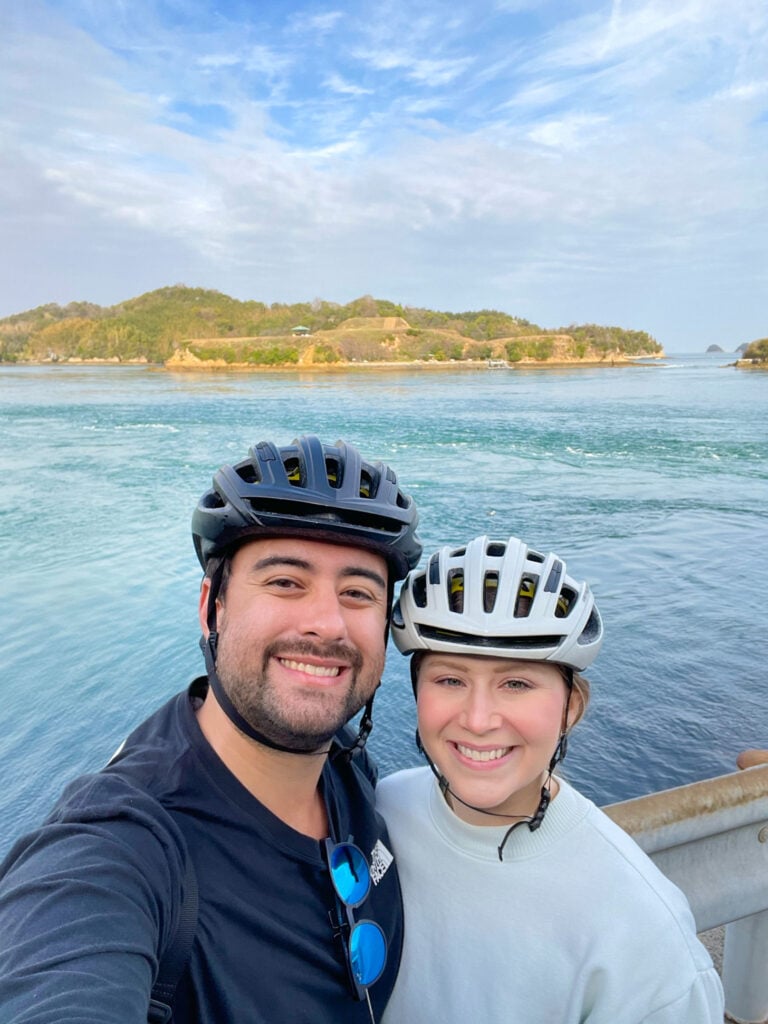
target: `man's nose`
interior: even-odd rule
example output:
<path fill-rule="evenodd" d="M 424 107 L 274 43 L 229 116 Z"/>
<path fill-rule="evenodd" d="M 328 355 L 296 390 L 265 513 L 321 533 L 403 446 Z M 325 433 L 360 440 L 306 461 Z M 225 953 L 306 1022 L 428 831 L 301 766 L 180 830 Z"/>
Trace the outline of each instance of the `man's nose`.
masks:
<path fill-rule="evenodd" d="M 297 625 L 302 635 L 314 635 L 325 640 L 342 640 L 347 638 L 347 623 L 343 608 L 335 591 L 324 588 L 309 599 L 301 610 L 301 617 Z"/>

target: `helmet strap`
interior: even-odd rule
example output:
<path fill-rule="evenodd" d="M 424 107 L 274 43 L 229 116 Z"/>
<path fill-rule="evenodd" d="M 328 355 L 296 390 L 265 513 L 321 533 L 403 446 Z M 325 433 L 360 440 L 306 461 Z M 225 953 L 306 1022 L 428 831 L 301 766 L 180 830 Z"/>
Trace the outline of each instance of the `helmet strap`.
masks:
<path fill-rule="evenodd" d="M 276 742 L 252 726 L 239 712 L 232 703 L 225 691 L 218 675 L 215 664 L 218 635 L 216 631 L 211 631 L 206 639 L 201 637 L 200 644 L 204 654 L 209 686 L 222 710 L 236 728 L 250 738 L 262 745 L 281 752 L 311 756 L 326 756 L 329 749 L 315 750 L 300 750 Z"/>
<path fill-rule="evenodd" d="M 567 753 L 568 739 L 567 733 L 563 732 L 560 737 L 556 748 L 548 767 L 549 776 L 554 771 L 558 763 L 563 761 Z"/>
<path fill-rule="evenodd" d="M 418 751 L 424 756 L 431 770 L 438 782 L 441 793 L 445 799 L 448 794 L 459 802 L 464 803 L 461 799 L 455 796 L 450 789 L 449 783 L 447 779 L 439 770 L 426 751 L 423 745 L 418 728 L 415 730 L 415 740 Z M 470 809 L 479 810 L 476 807 Z M 490 812 L 481 812 L 484 813 L 492 813 Z"/>
<path fill-rule="evenodd" d="M 548 771 L 550 778 L 558 763 L 564 760 L 567 752 L 569 727 L 568 719 L 571 699 L 574 687 L 573 684 L 573 670 L 568 666 L 565 678 L 567 693 L 566 702 L 564 708 L 561 729 L 561 733 L 554 753 L 548 767 Z"/>
<path fill-rule="evenodd" d="M 372 710 L 375 693 L 366 702 L 360 722 L 357 735 L 351 745 L 337 749 L 331 756 L 332 761 L 346 764 L 354 757 L 357 752 L 363 750 L 373 727 Z"/>

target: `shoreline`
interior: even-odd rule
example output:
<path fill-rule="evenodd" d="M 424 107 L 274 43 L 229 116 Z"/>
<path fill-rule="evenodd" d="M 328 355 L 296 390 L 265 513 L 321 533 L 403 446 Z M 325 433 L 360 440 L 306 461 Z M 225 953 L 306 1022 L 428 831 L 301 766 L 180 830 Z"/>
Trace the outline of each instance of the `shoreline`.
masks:
<path fill-rule="evenodd" d="M 661 360 L 667 358 L 666 353 L 629 357 L 616 355 L 602 360 L 557 359 L 540 361 L 527 359 L 490 367 L 487 360 L 458 360 L 372 361 L 321 363 L 287 363 L 272 365 L 245 363 L 228 363 L 223 360 L 170 359 L 163 363 L 150 362 L 145 359 L 122 360 L 115 358 L 71 358 L 59 360 L 20 360 L 13 362 L 0 362 L 0 366 L 53 366 L 68 367 L 91 366 L 138 366 L 155 371 L 191 373 L 218 373 L 225 372 L 248 373 L 347 373 L 351 371 L 374 372 L 389 372 L 481 370 L 495 372 L 535 369 L 592 368 L 599 367 L 612 368 L 630 366 L 652 366 L 656 364 L 645 360 Z"/>

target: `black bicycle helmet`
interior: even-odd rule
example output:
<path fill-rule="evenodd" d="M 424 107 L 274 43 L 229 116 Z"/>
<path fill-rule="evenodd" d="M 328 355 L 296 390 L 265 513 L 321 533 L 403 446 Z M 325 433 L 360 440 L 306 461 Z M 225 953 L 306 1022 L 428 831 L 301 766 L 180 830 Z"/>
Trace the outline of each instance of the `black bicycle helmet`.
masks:
<path fill-rule="evenodd" d="M 192 529 L 196 553 L 205 570 L 210 559 L 232 552 L 244 540 L 261 536 L 298 536 L 363 547 L 382 555 L 391 567 L 393 580 L 402 579 L 418 562 L 423 548 L 416 532 L 418 514 L 412 498 L 399 488 L 395 472 L 383 462 L 365 462 L 357 449 L 340 440 L 334 445 L 325 445 L 314 435 L 305 435 L 282 447 L 265 440 L 252 447 L 246 460 L 220 468 L 213 478 L 213 486 L 200 500 L 193 515 Z"/>

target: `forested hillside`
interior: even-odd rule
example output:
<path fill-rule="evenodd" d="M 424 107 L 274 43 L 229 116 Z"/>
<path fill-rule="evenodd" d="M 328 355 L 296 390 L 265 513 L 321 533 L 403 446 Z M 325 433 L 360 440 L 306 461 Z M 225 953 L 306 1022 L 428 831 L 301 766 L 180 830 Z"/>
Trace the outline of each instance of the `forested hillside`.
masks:
<path fill-rule="evenodd" d="M 510 362 L 583 359 L 594 360 L 662 354 L 661 346 L 646 332 L 594 325 L 582 325 L 548 329 L 496 310 L 453 313 L 404 306 L 366 296 L 344 305 L 317 299 L 308 303 L 284 304 L 237 300 L 216 291 L 178 285 L 163 288 L 107 308 L 84 302 L 45 305 L 0 320 L 0 362 L 90 360 L 141 361 L 187 365 L 213 360 L 238 365 L 276 365 L 428 360 L 504 359 Z M 306 328 L 306 334 L 294 335 L 295 328 Z"/>

